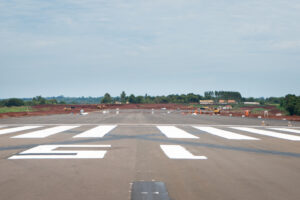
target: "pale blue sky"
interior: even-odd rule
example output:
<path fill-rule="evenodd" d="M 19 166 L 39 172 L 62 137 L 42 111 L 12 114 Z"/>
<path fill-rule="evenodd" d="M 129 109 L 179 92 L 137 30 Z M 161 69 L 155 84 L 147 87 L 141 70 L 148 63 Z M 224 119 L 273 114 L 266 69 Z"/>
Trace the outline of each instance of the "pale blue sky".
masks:
<path fill-rule="evenodd" d="M 288 93 L 300 94 L 300 0 L 147 0 L 48 0 L 0 0 L 0 98 L 17 97 L 30 97 L 38 95 L 49 96 L 63 95 L 68 96 L 102 96 L 106 91 L 117 97 L 124 89 L 126 93 L 158 95 L 174 93 L 187 93 L 191 92 L 200 94 L 208 90 L 223 90 L 240 91 L 243 96 L 282 96 Z"/>

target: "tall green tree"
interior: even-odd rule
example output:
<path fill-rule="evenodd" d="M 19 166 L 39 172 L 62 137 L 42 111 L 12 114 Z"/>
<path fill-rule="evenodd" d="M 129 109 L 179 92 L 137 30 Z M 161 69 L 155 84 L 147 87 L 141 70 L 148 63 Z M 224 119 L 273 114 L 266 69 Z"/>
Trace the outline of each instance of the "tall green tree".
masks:
<path fill-rule="evenodd" d="M 125 91 L 122 91 L 121 96 L 120 94 L 121 101 L 123 104 L 126 103 L 126 95 Z"/>
<path fill-rule="evenodd" d="M 130 102 L 128 103 L 136 103 L 136 99 L 134 95 L 132 93 L 129 97 L 128 101 Z"/>
<path fill-rule="evenodd" d="M 42 105 L 46 104 L 46 99 L 41 96 L 37 96 L 33 98 L 32 101 L 33 105 Z"/>
<path fill-rule="evenodd" d="M 138 103 L 139 104 L 144 102 L 144 96 L 137 96 L 136 99 L 136 103 Z"/>
<path fill-rule="evenodd" d="M 290 115 L 300 115 L 300 96 L 293 95 L 289 94 L 290 95 L 286 95 L 282 103 L 282 106 L 288 111 Z"/>
<path fill-rule="evenodd" d="M 112 103 L 112 98 L 110 94 L 109 93 L 105 93 L 105 94 L 102 100 L 101 99 L 101 103 Z"/>

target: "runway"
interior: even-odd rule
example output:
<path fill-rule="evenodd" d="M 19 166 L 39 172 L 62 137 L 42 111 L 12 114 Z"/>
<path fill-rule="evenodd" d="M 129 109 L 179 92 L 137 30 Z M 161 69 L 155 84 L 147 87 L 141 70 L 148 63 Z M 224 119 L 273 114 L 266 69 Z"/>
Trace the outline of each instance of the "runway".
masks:
<path fill-rule="evenodd" d="M 155 110 L 153 114 L 148 110 L 120 110 L 118 114 L 114 109 L 106 113 L 96 112 L 83 116 L 75 114 L 0 119 L 0 195 L 1 199 L 104 199 L 111 200 L 118 199 L 170 199 L 174 200 L 225 199 L 299 199 L 300 193 L 298 186 L 300 182 L 300 123 L 294 122 L 290 128 L 287 121 L 262 119 L 254 119 L 224 116 L 192 115 L 184 115 L 178 111 Z M 262 120 L 267 125 L 262 127 Z"/>

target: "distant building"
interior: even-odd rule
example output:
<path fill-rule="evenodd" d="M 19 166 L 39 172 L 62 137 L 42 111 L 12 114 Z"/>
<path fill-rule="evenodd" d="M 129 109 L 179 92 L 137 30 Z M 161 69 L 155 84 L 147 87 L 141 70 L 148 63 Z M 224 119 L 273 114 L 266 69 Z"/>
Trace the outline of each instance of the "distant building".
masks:
<path fill-rule="evenodd" d="M 260 103 L 258 102 L 244 102 L 244 104 L 249 105 L 260 105 Z"/>
<path fill-rule="evenodd" d="M 236 100 L 228 100 L 228 104 L 236 104 L 237 103 Z"/>
<path fill-rule="evenodd" d="M 219 104 L 226 104 L 227 103 L 226 100 L 219 100 Z"/>
<path fill-rule="evenodd" d="M 222 108 L 224 110 L 231 110 L 232 108 L 232 106 L 231 105 L 227 105 Z"/>
<path fill-rule="evenodd" d="M 202 105 L 205 105 L 214 104 L 214 101 L 212 100 L 201 100 L 198 102 Z"/>

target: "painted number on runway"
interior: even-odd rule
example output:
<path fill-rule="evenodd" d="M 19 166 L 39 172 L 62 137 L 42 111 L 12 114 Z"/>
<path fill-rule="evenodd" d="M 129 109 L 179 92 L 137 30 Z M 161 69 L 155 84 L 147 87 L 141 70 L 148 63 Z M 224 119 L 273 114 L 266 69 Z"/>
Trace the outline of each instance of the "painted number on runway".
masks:
<path fill-rule="evenodd" d="M 112 146 L 110 145 L 40 145 L 38 146 L 22 152 L 11 157 L 8 159 L 100 159 L 104 158 L 105 155 L 107 151 L 105 150 L 56 150 L 54 149 L 63 148 L 108 148 Z"/>

